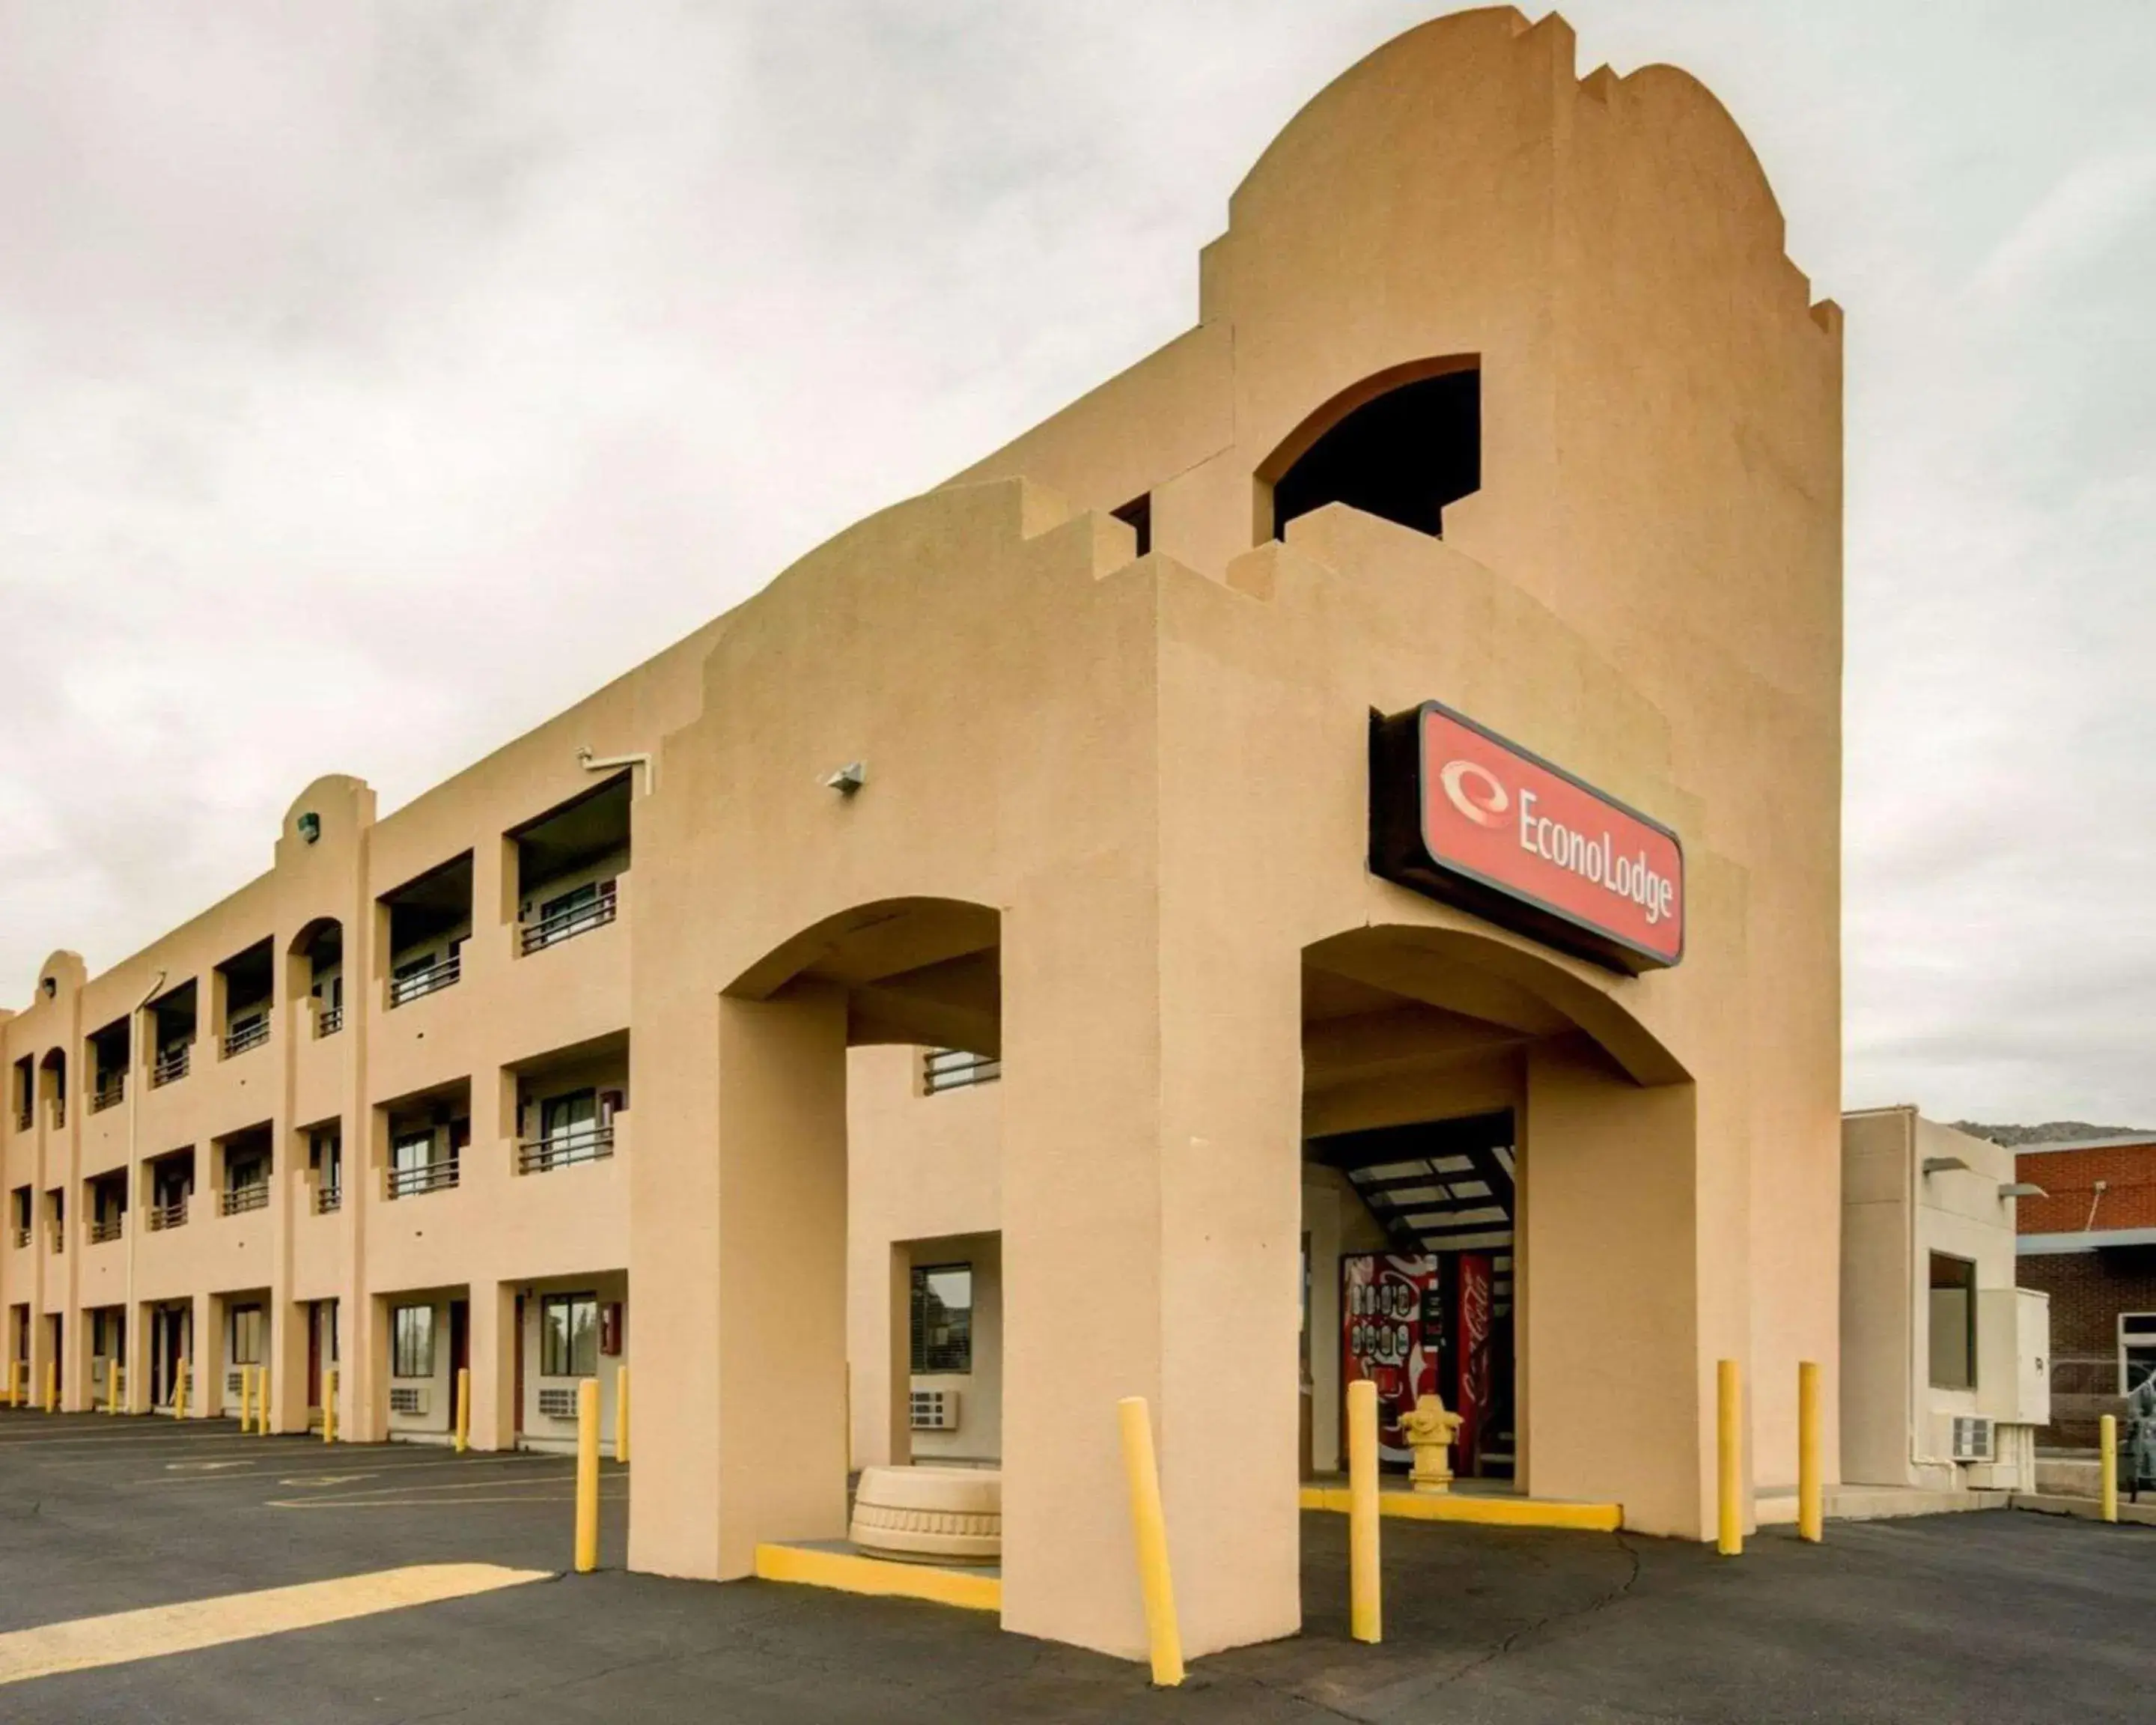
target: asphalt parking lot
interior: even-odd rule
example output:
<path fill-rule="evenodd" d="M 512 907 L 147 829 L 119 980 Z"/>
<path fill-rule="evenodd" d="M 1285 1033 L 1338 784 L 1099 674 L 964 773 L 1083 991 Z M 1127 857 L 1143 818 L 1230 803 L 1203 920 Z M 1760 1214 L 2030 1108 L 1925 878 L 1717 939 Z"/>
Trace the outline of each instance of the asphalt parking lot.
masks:
<path fill-rule="evenodd" d="M 1001 1633 L 988 1615 L 752 1582 L 713 1587 L 622 1573 L 623 1476 L 608 1468 L 602 1569 L 175 1654 L 0 1684 L 0 1720 L 13 1722 L 585 1721 L 874 1722 L 1034 1719 L 1204 1721 L 2148 1721 L 2156 1711 L 2156 1532 L 2005 1512 L 1832 1527 L 1821 1549 L 1770 1532 L 1735 1563 L 1702 1548 L 1639 1537 L 1387 1524 L 1385 1644 L 1367 1649 L 1346 1637 L 1344 1520 L 1305 1517 L 1305 1632 L 1297 1639 L 1198 1661 L 1182 1691 L 1150 1692 L 1141 1667 Z M 482 1563 L 556 1573 L 569 1564 L 569 1461 L 239 1435 L 227 1425 L 0 1413 L 0 1633 L 423 1563 Z"/>

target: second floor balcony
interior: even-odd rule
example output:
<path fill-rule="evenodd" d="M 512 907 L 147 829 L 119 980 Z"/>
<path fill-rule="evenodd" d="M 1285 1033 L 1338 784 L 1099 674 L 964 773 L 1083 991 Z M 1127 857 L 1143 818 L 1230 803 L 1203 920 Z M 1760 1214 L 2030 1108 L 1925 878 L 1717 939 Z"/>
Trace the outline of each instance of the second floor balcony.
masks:
<path fill-rule="evenodd" d="M 188 1219 L 189 1194 L 180 1194 L 151 1207 L 146 1213 L 146 1229 L 151 1232 L 165 1232 L 184 1225 Z"/>
<path fill-rule="evenodd" d="M 454 984 L 461 975 L 461 958 L 459 951 L 454 949 L 444 955 L 398 968 L 389 983 L 388 1003 L 392 1009 L 400 1007 Z"/>
<path fill-rule="evenodd" d="M 267 1208 L 270 1199 L 270 1182 L 265 1178 L 249 1181 L 228 1187 L 220 1194 L 219 1213 L 228 1217 Z"/>
<path fill-rule="evenodd" d="M 453 1153 L 449 1155 L 390 1168 L 387 1172 L 385 1198 L 394 1200 L 455 1188 L 459 1184 L 459 1157 Z"/>
<path fill-rule="evenodd" d="M 100 1112 L 118 1105 L 126 1098 L 126 1074 L 124 1069 L 100 1072 L 91 1092 L 90 1110 L 92 1113 Z"/>
<path fill-rule="evenodd" d="M 103 1219 L 91 1221 L 88 1230 L 89 1244 L 98 1245 L 118 1240 L 124 1235 L 124 1215 L 114 1215 Z"/>
<path fill-rule="evenodd" d="M 518 1173 L 530 1174 L 610 1158 L 615 1152 L 615 1127 L 610 1123 L 587 1125 L 520 1141 L 518 1147 Z"/>
<path fill-rule="evenodd" d="M 538 916 L 520 926 L 520 953 L 526 956 L 613 922 L 617 917 L 619 901 L 617 880 L 610 879 L 581 888 L 542 904 Z"/>
<path fill-rule="evenodd" d="M 162 1087 L 186 1076 L 190 1070 L 192 1043 L 182 1042 L 160 1049 L 151 1069 L 150 1081 L 152 1087 Z"/>
<path fill-rule="evenodd" d="M 223 1043 L 223 1055 L 228 1059 L 267 1044 L 270 1036 L 270 1019 L 268 1012 L 263 1011 L 235 1019 L 227 1030 Z"/>

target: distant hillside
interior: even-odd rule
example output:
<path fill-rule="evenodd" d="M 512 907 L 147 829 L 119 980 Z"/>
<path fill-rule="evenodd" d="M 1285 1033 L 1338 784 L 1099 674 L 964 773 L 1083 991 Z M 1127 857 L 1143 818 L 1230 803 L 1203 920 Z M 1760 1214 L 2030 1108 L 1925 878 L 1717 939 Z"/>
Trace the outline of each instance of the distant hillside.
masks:
<path fill-rule="evenodd" d="M 2034 1126 L 1984 1124 L 1966 1121 L 1952 1122 L 1953 1129 L 2010 1147 L 2092 1138 L 2149 1135 L 2146 1129 L 2130 1127 L 2102 1125 L 2075 1121 L 2052 1122 Z"/>

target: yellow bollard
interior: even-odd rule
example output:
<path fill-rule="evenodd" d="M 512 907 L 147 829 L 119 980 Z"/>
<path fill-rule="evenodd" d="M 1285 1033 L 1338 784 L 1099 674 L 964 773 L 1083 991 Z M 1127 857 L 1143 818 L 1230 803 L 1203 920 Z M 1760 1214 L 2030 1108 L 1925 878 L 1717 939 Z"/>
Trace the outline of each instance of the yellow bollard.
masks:
<path fill-rule="evenodd" d="M 327 1445 L 335 1443 L 338 1368 L 331 1365 L 325 1368 L 322 1375 L 323 1442 Z"/>
<path fill-rule="evenodd" d="M 2101 1520 L 2115 1523 L 2118 1519 L 2117 1416 L 2107 1414 L 2101 1416 L 2099 1424 L 2100 1502 Z"/>
<path fill-rule="evenodd" d="M 240 1435 L 246 1435 L 251 1430 L 253 1386 L 254 1382 L 253 1368 L 243 1365 L 239 1369 L 240 1394 L 239 1424 Z"/>
<path fill-rule="evenodd" d="M 574 1568 L 578 1574 L 589 1574 L 597 1568 L 598 1544 L 598 1385 L 596 1378 L 585 1378 L 579 1383 L 578 1405 L 578 1451 L 576 1476 Z"/>
<path fill-rule="evenodd" d="M 1821 1371 L 1818 1363 L 1806 1361 L 1799 1364 L 1799 1534 L 1802 1540 L 1818 1543 L 1823 1539 L 1824 1501 L 1822 1455 Z"/>
<path fill-rule="evenodd" d="M 1347 1393 L 1349 1476 L 1351 1634 L 1358 1641 L 1374 1644 L 1383 1640 L 1378 1475 L 1377 1388 L 1374 1383 L 1365 1378 L 1349 1384 Z"/>
<path fill-rule="evenodd" d="M 59 1397 L 57 1362 L 49 1358 L 45 1379 L 44 1409 L 46 1414 L 52 1414 L 57 1411 Z"/>
<path fill-rule="evenodd" d="M 187 1418 L 191 1384 L 191 1361 L 182 1358 L 177 1365 L 173 1404 L 175 1419 L 183 1420 Z"/>
<path fill-rule="evenodd" d="M 1717 1549 L 1721 1555 L 1738 1555 L 1743 1552 L 1742 1405 L 1740 1368 L 1738 1361 L 1724 1359 L 1717 1366 Z"/>
<path fill-rule="evenodd" d="M 125 1368 L 119 1361 L 114 1360 L 109 1365 L 107 1415 L 117 1415 L 121 1409 L 124 1389 Z"/>
<path fill-rule="evenodd" d="M 454 1410 L 454 1453 L 465 1454 L 469 1446 L 470 1404 L 470 1371 L 467 1367 L 459 1368 L 456 1375 Z"/>
<path fill-rule="evenodd" d="M 618 1464 L 626 1464 L 629 1459 L 629 1381 L 628 1367 L 624 1364 L 617 1368 L 617 1398 L 615 1458 Z"/>
<path fill-rule="evenodd" d="M 270 1411 L 271 1382 L 270 1368 L 266 1365 L 258 1368 L 255 1433 L 259 1435 L 268 1435 L 270 1430 Z"/>
<path fill-rule="evenodd" d="M 1121 1399 L 1118 1412 L 1153 1681 L 1158 1686 L 1177 1686 L 1183 1681 L 1185 1672 L 1168 1551 L 1163 1513 L 1147 1404 L 1142 1397 Z"/>

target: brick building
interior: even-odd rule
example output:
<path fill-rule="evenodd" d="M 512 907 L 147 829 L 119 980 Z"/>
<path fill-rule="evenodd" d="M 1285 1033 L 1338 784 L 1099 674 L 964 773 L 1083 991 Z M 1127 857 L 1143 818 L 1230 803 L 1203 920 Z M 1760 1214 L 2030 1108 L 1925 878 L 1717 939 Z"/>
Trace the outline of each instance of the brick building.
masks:
<path fill-rule="evenodd" d="M 2017 1178 L 2042 1191 L 2021 1199 L 2018 1207 L 2018 1282 L 2051 1293 L 2053 1354 L 2053 1424 L 2039 1435 L 2047 1446 L 2093 1448 L 2098 1416 L 2156 1368 L 2156 1132 L 2023 1147 L 2017 1152 Z"/>

